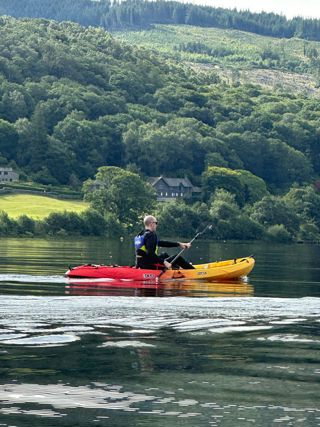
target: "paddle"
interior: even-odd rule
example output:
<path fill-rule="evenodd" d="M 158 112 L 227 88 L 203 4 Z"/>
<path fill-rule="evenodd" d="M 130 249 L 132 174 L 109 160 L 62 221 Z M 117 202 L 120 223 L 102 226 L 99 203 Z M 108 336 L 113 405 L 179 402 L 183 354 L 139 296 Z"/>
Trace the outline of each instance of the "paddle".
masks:
<path fill-rule="evenodd" d="M 202 231 L 197 233 L 192 239 L 189 243 L 192 244 L 194 240 L 195 240 L 200 236 L 206 232 L 207 230 L 211 230 L 213 226 L 210 224 L 211 225 L 207 225 Z M 183 248 L 174 258 L 174 259 L 170 262 L 172 266 L 173 264 L 186 249 L 187 248 Z M 161 277 L 164 272 L 168 270 L 169 269 L 165 267 L 162 271 L 158 277 L 159 278 Z"/>

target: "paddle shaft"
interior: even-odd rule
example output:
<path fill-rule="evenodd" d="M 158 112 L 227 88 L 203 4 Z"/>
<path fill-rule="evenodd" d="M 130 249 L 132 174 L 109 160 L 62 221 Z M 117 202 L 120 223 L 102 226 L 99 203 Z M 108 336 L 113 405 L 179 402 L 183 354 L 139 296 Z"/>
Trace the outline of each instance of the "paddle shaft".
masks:
<path fill-rule="evenodd" d="M 197 233 L 192 239 L 189 243 L 191 244 L 195 240 L 201 235 L 205 233 L 207 229 L 211 229 L 212 227 L 212 225 L 207 225 L 202 231 Z M 181 255 L 186 249 L 187 248 L 183 248 L 174 258 L 170 263 L 172 265 Z M 166 270 L 167 272 L 167 268 L 164 268 L 164 269 L 160 274 L 158 277 L 159 278 Z"/>

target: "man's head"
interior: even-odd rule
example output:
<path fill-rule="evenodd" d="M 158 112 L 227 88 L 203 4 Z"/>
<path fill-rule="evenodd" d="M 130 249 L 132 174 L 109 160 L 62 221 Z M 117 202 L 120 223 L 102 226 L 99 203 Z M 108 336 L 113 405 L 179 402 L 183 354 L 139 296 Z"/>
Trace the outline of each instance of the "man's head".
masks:
<path fill-rule="evenodd" d="M 157 220 L 154 216 L 150 215 L 146 215 L 148 216 L 145 216 L 144 221 L 145 228 L 146 228 L 153 231 L 156 229 L 157 224 Z"/>

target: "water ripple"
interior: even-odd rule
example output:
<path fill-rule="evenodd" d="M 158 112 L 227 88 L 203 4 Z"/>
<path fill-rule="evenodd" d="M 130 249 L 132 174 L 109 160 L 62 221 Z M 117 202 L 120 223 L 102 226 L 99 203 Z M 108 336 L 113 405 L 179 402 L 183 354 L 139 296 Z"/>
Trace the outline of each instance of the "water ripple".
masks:
<path fill-rule="evenodd" d="M 288 299 L 264 298 L 236 298 L 231 300 L 227 298 L 183 298 L 175 299 L 162 297 L 160 305 L 156 299 L 124 297 L 44 297 L 29 296 L 25 297 L 4 295 L 0 301 L 0 341 L 4 344 L 27 345 L 65 345 L 79 339 L 82 334 L 106 333 L 109 328 L 120 328 L 123 336 L 155 333 L 163 328 L 170 328 L 180 333 L 194 333 L 202 331 L 208 333 L 245 333 L 256 332 L 265 333 L 269 330 L 277 331 L 287 325 L 295 325 L 310 321 L 317 321 L 320 317 L 320 309 L 319 298 Z M 271 341 L 279 339 L 277 334 L 272 334 L 276 336 L 262 337 Z"/>

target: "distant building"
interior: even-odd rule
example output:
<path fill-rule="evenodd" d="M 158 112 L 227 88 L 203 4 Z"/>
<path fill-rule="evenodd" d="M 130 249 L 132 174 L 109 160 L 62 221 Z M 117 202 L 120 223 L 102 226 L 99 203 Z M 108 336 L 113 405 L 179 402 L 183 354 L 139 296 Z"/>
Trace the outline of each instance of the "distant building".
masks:
<path fill-rule="evenodd" d="M 12 182 L 20 180 L 19 179 L 19 174 L 13 171 L 13 169 L 8 167 L 0 167 L 0 183 Z"/>
<path fill-rule="evenodd" d="M 159 177 L 154 177 L 150 178 L 150 182 L 156 192 L 158 201 L 168 201 L 174 199 L 183 198 L 187 198 L 192 196 L 196 193 L 200 193 L 200 189 L 192 185 L 192 184 L 188 178 L 169 178 L 161 176 Z"/>

